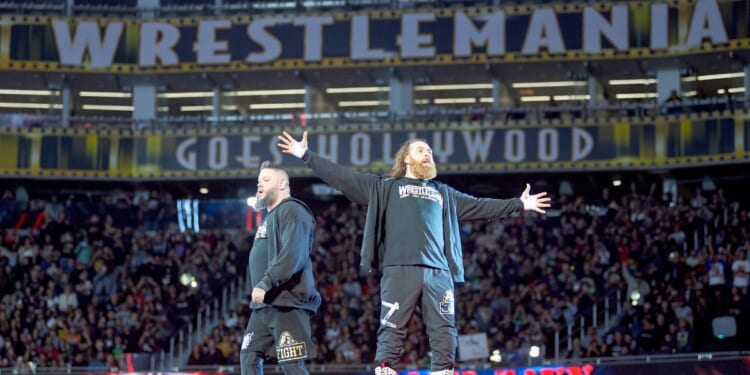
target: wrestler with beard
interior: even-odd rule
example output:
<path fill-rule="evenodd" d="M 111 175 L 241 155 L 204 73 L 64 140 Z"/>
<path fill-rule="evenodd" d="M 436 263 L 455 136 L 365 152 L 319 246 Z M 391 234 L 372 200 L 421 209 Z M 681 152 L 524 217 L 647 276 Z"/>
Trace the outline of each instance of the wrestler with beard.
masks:
<path fill-rule="evenodd" d="M 479 198 L 460 192 L 445 184 L 433 180 L 437 174 L 431 148 L 424 139 L 410 139 L 396 152 L 390 178 L 355 172 L 322 158 L 307 148 L 307 131 L 299 142 L 285 131 L 279 138 L 279 149 L 301 159 L 325 182 L 341 191 L 354 202 L 368 206 L 361 250 L 362 268 L 367 271 L 379 270 L 381 274 L 381 308 L 376 357 L 376 375 L 394 375 L 398 373 L 391 366 L 399 362 L 403 349 L 407 325 L 418 305 L 420 306 L 432 354 L 431 373 L 437 375 L 452 375 L 457 345 L 457 333 L 455 316 L 454 283 L 464 282 L 463 263 L 458 220 L 497 219 L 517 211 L 528 210 L 542 213 L 551 204 L 545 193 L 531 195 L 528 183 L 520 198 L 505 199 Z"/>
<path fill-rule="evenodd" d="M 266 214 L 261 225 L 257 228 L 249 258 L 250 281 L 253 286 L 250 304 L 251 314 L 244 333 L 240 350 L 240 375 L 263 375 L 264 361 L 269 357 L 275 357 L 284 375 L 309 375 L 304 361 L 315 358 L 316 348 L 312 335 L 310 317 L 316 313 L 321 303 L 320 293 L 316 290 L 311 257 L 315 220 L 311 210 L 306 204 L 291 195 L 288 172 L 280 166 L 265 162 L 260 167 L 258 178 L 256 210 L 265 210 Z"/>

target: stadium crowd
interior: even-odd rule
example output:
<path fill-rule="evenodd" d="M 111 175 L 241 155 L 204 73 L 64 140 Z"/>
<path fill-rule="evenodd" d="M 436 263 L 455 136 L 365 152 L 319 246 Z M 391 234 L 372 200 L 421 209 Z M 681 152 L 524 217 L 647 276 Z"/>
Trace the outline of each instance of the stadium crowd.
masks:
<path fill-rule="evenodd" d="M 747 258 L 748 238 L 748 210 L 725 196 L 721 188 L 705 196 L 698 188 L 688 199 L 684 196 L 659 195 L 654 189 L 642 192 L 633 187 L 625 193 L 615 196 L 605 187 L 599 197 L 574 196 L 562 191 L 556 200 L 560 215 L 517 217 L 500 221 L 464 223 L 462 231 L 467 281 L 456 293 L 458 327 L 461 334 L 487 332 L 491 349 L 500 349 L 506 363 L 524 364 L 530 344 L 544 345 L 551 350 L 555 331 L 577 322 L 579 314 L 590 315 L 594 303 L 619 291 L 625 307 L 614 328 L 602 332 L 590 325 L 584 328 L 588 335 L 576 341 L 568 357 L 590 357 L 683 352 L 707 348 L 712 342 L 709 329 L 712 317 L 733 315 L 741 322 L 746 310 L 749 263 Z M 320 226 L 316 259 L 318 283 L 325 296 L 323 311 L 315 321 L 321 362 L 369 362 L 373 359 L 378 306 L 378 284 L 372 277 L 360 278 L 357 273 L 357 247 L 364 217 L 361 206 L 332 205 L 318 217 Z M 429 353 L 420 319 L 413 319 L 405 353 L 404 364 L 423 364 L 429 362 Z M 639 290 L 641 297 L 631 300 L 633 290 Z"/>
<path fill-rule="evenodd" d="M 198 234 L 178 230 L 175 206 L 170 195 L 156 192 L 133 199 L 127 194 L 114 192 L 103 196 L 88 194 L 64 198 L 30 199 L 27 190 L 20 188 L 15 192 L 5 191 L 0 202 L 0 223 L 3 229 L 0 248 L 0 368 L 32 363 L 36 366 L 72 366 L 103 370 L 117 367 L 122 352 L 159 352 L 169 350 L 168 341 L 172 334 L 181 327 L 208 301 L 220 294 L 223 287 L 246 267 L 251 239 L 244 231 L 203 231 Z M 198 283 L 195 288 L 181 284 L 179 278 L 183 274 L 193 275 Z"/>
<path fill-rule="evenodd" d="M 500 221 L 462 223 L 462 233 L 467 282 L 456 290 L 458 327 L 461 334 L 486 332 L 490 349 L 501 349 L 504 365 L 523 365 L 530 345 L 544 345 L 550 354 L 555 332 L 586 317 L 585 335 L 575 334 L 567 358 L 687 352 L 722 347 L 718 344 L 747 345 L 747 339 L 715 340 L 711 333 L 711 319 L 722 316 L 734 316 L 742 333 L 748 309 L 748 208 L 725 194 L 721 188 L 705 193 L 699 189 L 676 196 L 658 194 L 654 186 L 644 192 L 633 186 L 616 191 L 602 188 L 600 196 L 579 195 L 562 188 L 555 197 L 555 209 L 546 216 L 513 217 Z M 166 349 L 167 338 L 204 303 L 218 294 L 225 283 L 245 269 L 252 233 L 237 231 L 179 232 L 170 195 L 155 192 L 137 201 L 117 192 L 96 200 L 88 196 L 64 199 L 32 200 L 6 191 L 0 203 L 4 231 L 0 251 L 0 367 L 11 366 L 17 361 L 35 361 L 38 365 L 113 366 L 122 352 L 158 352 Z M 337 199 L 332 202 L 311 202 L 317 217 L 316 241 L 312 256 L 323 305 L 312 323 L 321 363 L 369 363 L 373 359 L 378 326 L 379 284 L 375 276 L 360 276 L 358 253 L 365 208 Z M 192 349 L 187 363 L 191 365 L 238 363 L 238 345 L 251 311 L 241 303 Z M 428 364 L 429 350 L 419 318 L 411 321 L 403 365 Z M 591 305 L 619 293 L 622 308 L 611 327 L 591 326 Z M 201 287 L 194 289 L 180 285 L 178 274 L 195 274 Z"/>

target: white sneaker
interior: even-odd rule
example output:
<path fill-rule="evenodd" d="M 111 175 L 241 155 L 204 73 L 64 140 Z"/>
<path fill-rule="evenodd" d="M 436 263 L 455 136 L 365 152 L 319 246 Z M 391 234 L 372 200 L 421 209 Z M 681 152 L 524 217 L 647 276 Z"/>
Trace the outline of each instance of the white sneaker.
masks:
<path fill-rule="evenodd" d="M 434 375 L 452 375 L 454 374 L 454 370 L 450 369 L 445 369 L 447 370 L 433 371 L 429 374 Z"/>
<path fill-rule="evenodd" d="M 389 367 L 388 367 L 379 366 L 375 368 L 375 375 L 396 375 L 399 373 L 393 369 Z"/>

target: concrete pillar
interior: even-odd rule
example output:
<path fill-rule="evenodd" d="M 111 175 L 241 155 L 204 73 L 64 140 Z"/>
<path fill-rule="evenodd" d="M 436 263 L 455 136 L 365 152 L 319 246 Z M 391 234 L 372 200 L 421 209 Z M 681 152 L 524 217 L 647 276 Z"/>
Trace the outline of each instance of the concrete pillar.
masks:
<path fill-rule="evenodd" d="M 604 91 L 603 87 L 600 83 L 599 79 L 593 75 L 589 75 L 588 82 L 588 92 L 589 97 L 588 104 L 594 106 L 605 102 Z"/>
<path fill-rule="evenodd" d="M 394 76 L 390 78 L 389 109 L 391 113 L 400 114 L 407 114 L 413 111 L 414 96 L 413 93 L 413 82 L 409 79 L 403 79 Z"/>
<path fill-rule="evenodd" d="M 147 125 L 156 119 L 157 90 L 155 85 L 146 83 L 142 83 L 140 84 L 135 84 L 133 87 L 132 97 L 133 109 L 132 115 L 135 122 L 140 124 Z"/>
<path fill-rule="evenodd" d="M 61 118 L 61 122 L 62 126 L 66 128 L 70 126 L 70 121 L 73 108 L 73 96 L 71 88 L 67 84 L 63 84 L 63 85 L 60 91 L 60 95 L 62 107 Z"/>
<path fill-rule="evenodd" d="M 668 69 L 662 69 L 658 70 L 656 75 L 657 79 L 657 100 L 659 104 L 662 104 L 669 98 L 672 91 L 676 91 L 681 97 L 681 76 L 679 68 L 670 68 Z"/>
<path fill-rule="evenodd" d="M 743 82 L 744 92 L 744 102 L 746 103 L 750 102 L 750 66 L 746 66 L 743 70 L 744 74 Z M 747 108 L 747 106 L 744 107 Z"/>
<path fill-rule="evenodd" d="M 305 90 L 304 99 L 305 107 L 304 112 L 310 114 L 319 113 L 334 112 L 335 110 L 333 105 L 327 101 L 325 95 L 317 88 L 310 84 L 305 84 Z"/>
<path fill-rule="evenodd" d="M 224 98 L 221 88 L 217 87 L 213 89 L 212 106 L 212 116 L 217 119 L 221 116 L 223 112 Z M 216 125 L 216 122 L 212 123 Z"/>
<path fill-rule="evenodd" d="M 512 108 L 514 105 L 514 101 L 513 96 L 508 86 L 498 79 L 494 78 L 492 80 L 492 96 L 493 100 L 492 107 L 493 109 L 508 108 Z"/>

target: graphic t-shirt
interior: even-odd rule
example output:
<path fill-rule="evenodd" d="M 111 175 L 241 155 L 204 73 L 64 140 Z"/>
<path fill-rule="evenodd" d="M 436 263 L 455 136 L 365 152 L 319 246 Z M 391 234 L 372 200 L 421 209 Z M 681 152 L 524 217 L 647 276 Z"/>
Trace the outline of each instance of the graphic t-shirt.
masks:
<path fill-rule="evenodd" d="M 385 222 L 385 250 L 383 262 L 383 266 L 404 265 L 419 265 L 448 270 L 448 263 L 444 252 L 443 215 L 443 198 L 434 184 L 427 180 L 421 180 L 406 178 L 401 178 L 389 192 Z"/>
<path fill-rule="evenodd" d="M 267 229 L 268 216 L 263 221 L 262 225 L 257 228 L 252 248 L 249 257 L 251 285 L 257 285 L 262 280 L 269 265 Z M 259 307 L 263 305 L 252 302 L 252 305 Z"/>

